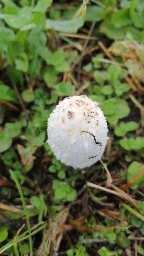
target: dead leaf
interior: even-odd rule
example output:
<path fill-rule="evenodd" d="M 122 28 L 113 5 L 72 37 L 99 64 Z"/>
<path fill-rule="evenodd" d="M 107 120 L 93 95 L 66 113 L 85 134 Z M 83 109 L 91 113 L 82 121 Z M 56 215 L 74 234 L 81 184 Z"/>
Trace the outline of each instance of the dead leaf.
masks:
<path fill-rule="evenodd" d="M 33 166 L 33 163 L 35 159 L 35 156 L 32 155 L 34 154 L 36 149 L 35 147 L 30 147 L 32 146 L 25 148 L 21 145 L 17 145 L 17 148 L 20 155 L 21 159 L 23 165 L 27 171 Z"/>
<path fill-rule="evenodd" d="M 124 66 L 128 69 L 129 74 L 133 75 L 139 80 L 143 82 L 144 82 L 144 46 L 135 42 L 133 42 L 126 40 L 122 41 L 117 41 L 113 43 L 109 49 L 109 52 L 116 56 L 120 56 L 122 58 Z"/>
<path fill-rule="evenodd" d="M 60 212 L 53 218 L 49 220 L 48 227 L 49 225 L 48 229 L 45 230 L 43 234 L 43 239 L 41 244 L 36 254 L 38 256 L 48 256 L 50 252 L 53 253 L 53 252 L 57 252 L 62 238 L 63 237 L 64 229 L 64 225 L 67 219 L 69 211 L 68 208 L 65 208 L 64 210 Z"/>

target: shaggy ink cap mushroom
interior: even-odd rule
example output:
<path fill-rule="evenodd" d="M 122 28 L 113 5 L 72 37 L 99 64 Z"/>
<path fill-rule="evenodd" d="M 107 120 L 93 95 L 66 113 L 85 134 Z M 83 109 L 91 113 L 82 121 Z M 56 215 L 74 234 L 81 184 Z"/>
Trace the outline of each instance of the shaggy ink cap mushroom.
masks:
<path fill-rule="evenodd" d="M 82 96 L 76 96 L 68 97 L 61 101 L 56 107 L 51 114 L 48 120 L 48 129 L 47 127 L 48 135 L 48 142 L 56 158 L 66 165 L 81 169 L 92 165 L 101 159 L 107 143 L 108 137 L 107 135 L 108 133 L 107 123 L 102 111 L 99 107 L 97 102 L 93 101 L 83 94 Z"/>

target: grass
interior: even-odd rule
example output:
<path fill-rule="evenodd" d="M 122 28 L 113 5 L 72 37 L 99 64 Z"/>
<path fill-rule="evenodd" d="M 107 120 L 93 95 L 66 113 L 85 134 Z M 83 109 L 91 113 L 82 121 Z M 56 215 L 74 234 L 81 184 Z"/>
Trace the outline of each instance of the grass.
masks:
<path fill-rule="evenodd" d="M 26 219 L 28 231 L 29 243 L 30 252 L 30 256 L 34 255 L 33 254 L 33 245 L 31 231 L 30 222 L 28 212 L 26 206 L 26 204 L 24 196 L 19 182 L 16 176 L 12 170 L 10 170 L 11 176 L 15 183 L 19 193 L 21 200 L 23 206 L 24 212 Z M 18 252 L 16 239 L 14 238 L 13 244 L 15 253 L 15 255 L 19 255 L 19 252 Z"/>

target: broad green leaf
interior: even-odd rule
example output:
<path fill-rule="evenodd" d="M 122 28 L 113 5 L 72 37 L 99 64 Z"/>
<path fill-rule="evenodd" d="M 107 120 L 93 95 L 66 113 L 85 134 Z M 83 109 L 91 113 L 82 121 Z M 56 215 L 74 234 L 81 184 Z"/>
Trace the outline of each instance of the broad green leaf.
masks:
<path fill-rule="evenodd" d="M 12 41 L 9 45 L 7 50 L 6 55 L 7 58 L 9 63 L 12 64 L 13 64 L 13 61 L 23 52 L 23 48 L 20 43 L 16 41 Z"/>
<path fill-rule="evenodd" d="M 60 49 L 56 51 L 53 53 L 49 51 L 46 47 L 40 47 L 39 50 L 38 54 L 45 60 L 48 65 L 51 65 L 55 67 L 56 71 L 63 72 L 63 71 L 67 71 L 69 70 L 69 66 L 67 62 L 66 63 L 65 58 L 63 50 Z"/>
<path fill-rule="evenodd" d="M 40 209 L 41 205 L 41 201 L 40 201 L 39 197 L 35 196 L 32 196 L 30 200 L 30 203 L 38 209 Z"/>
<path fill-rule="evenodd" d="M 99 6 L 95 5 L 87 5 L 87 9 L 86 14 L 85 21 L 92 22 L 98 22 L 103 19 L 103 8 Z M 77 12 L 77 8 L 75 7 L 71 8 L 67 9 L 69 10 L 64 11 L 63 16 L 66 19 L 72 19 L 72 18 L 75 14 Z M 56 10 L 53 10 L 53 12 L 55 11 L 56 13 Z M 56 17 L 57 19 L 58 14 Z M 54 17 L 54 14 L 53 15 Z"/>
<path fill-rule="evenodd" d="M 69 69 L 69 65 L 65 60 L 64 52 L 60 49 L 53 53 L 49 51 L 46 47 L 41 47 L 37 50 L 39 50 L 38 53 L 46 62 L 49 66 L 50 65 L 54 66 L 56 71 L 61 72 L 70 70 Z"/>
<path fill-rule="evenodd" d="M 38 28 L 35 28 L 29 32 L 28 37 L 27 39 L 31 47 L 35 47 L 36 48 L 41 47 L 46 45 L 47 39 L 45 33 Z"/>
<path fill-rule="evenodd" d="M 100 103 L 101 104 L 104 100 L 104 95 L 90 95 L 89 93 L 89 96 L 92 100 Z"/>
<path fill-rule="evenodd" d="M 82 16 L 79 16 L 78 18 L 71 20 L 57 21 L 48 19 L 46 20 L 46 24 L 45 28 L 46 30 L 53 29 L 60 32 L 71 33 L 77 33 L 78 29 L 82 27 L 84 23 L 83 22 Z"/>
<path fill-rule="evenodd" d="M 16 102 L 16 98 L 17 100 L 16 95 L 16 94 L 14 90 L 10 89 L 10 87 L 9 86 L 2 83 L 0 83 L 0 99 L 8 101 Z"/>
<path fill-rule="evenodd" d="M 67 62 L 65 60 L 64 51 L 60 49 L 58 50 L 52 54 L 51 64 L 56 67 L 55 68 L 55 69 L 60 72 L 67 71 L 69 70 L 69 66 Z"/>
<path fill-rule="evenodd" d="M 139 2 L 141 1 L 137 0 L 132 0 L 131 3 L 129 11 L 131 20 L 132 20 L 135 27 L 140 28 L 144 28 L 144 19 L 143 12 L 140 11 L 140 9 L 138 13 L 137 10 L 136 11 Z"/>
<path fill-rule="evenodd" d="M 35 23 L 31 23 L 29 24 L 24 26 L 19 30 L 21 31 L 25 31 L 30 30 L 34 28 L 36 28 L 36 24 Z"/>
<path fill-rule="evenodd" d="M 107 86 L 103 86 L 101 90 L 101 92 L 105 95 L 111 95 L 113 92 L 113 90 L 111 86 L 109 85 L 105 85 Z"/>
<path fill-rule="evenodd" d="M 32 89 L 27 89 L 23 91 L 22 94 L 23 100 L 26 102 L 32 102 L 34 99 L 34 94 Z"/>
<path fill-rule="evenodd" d="M 66 177 L 65 171 L 64 170 L 60 170 L 57 175 L 59 179 L 65 179 Z"/>
<path fill-rule="evenodd" d="M 26 72 L 28 69 L 28 58 L 26 53 L 21 53 L 20 57 L 15 60 L 17 70 L 22 70 L 20 71 Z"/>
<path fill-rule="evenodd" d="M 42 30 L 46 29 L 45 28 L 46 20 L 45 14 L 41 13 L 39 13 L 35 12 L 37 13 L 33 13 L 33 20 L 32 18 L 33 23 L 37 26 L 36 27 Z"/>
<path fill-rule="evenodd" d="M 55 165 L 51 165 L 49 168 L 49 172 L 54 173 L 56 173 L 56 166 Z"/>
<path fill-rule="evenodd" d="M 121 137 L 126 135 L 127 133 L 131 131 L 135 131 L 137 129 L 138 125 L 136 122 L 132 121 L 128 122 L 121 122 L 117 127 L 116 125 L 115 132 L 116 135 Z"/>
<path fill-rule="evenodd" d="M 87 72 L 91 72 L 92 70 L 92 63 L 89 63 L 85 65 L 84 64 L 83 69 Z"/>
<path fill-rule="evenodd" d="M 97 69 L 99 69 L 100 68 L 102 64 L 102 60 L 104 59 L 104 55 L 101 53 L 98 54 L 94 57 L 92 59 L 92 63 L 94 64 L 94 68 Z"/>
<path fill-rule="evenodd" d="M 138 12 L 134 12 L 131 16 L 131 20 L 132 20 L 135 27 L 141 29 L 143 29 L 144 27 L 144 17 L 142 12 L 142 14 Z"/>
<path fill-rule="evenodd" d="M 125 8 L 121 9 L 120 11 L 116 11 L 112 16 L 112 20 L 111 21 L 114 26 L 114 27 L 119 28 L 123 27 L 124 26 L 131 25 L 132 23 L 132 22 L 129 15 L 129 10 L 127 9 L 123 9 Z"/>
<path fill-rule="evenodd" d="M 33 120 L 34 130 L 37 128 L 44 132 L 45 126 L 46 123 L 48 118 L 49 112 L 49 111 L 44 109 L 44 106 L 39 106 L 37 109 L 38 112 L 35 113 Z M 38 137 L 39 137 L 40 140 L 40 133 Z M 35 134 L 33 137 L 35 138 Z"/>
<path fill-rule="evenodd" d="M 29 74 L 31 80 L 35 77 L 39 77 L 42 64 L 41 60 L 39 60 L 41 59 L 37 57 L 39 56 L 35 56 L 31 61 L 32 62 L 29 62 L 28 74 Z"/>
<path fill-rule="evenodd" d="M 7 238 L 8 234 L 8 228 L 6 226 L 2 226 L 0 229 L 0 244 L 2 242 Z"/>
<path fill-rule="evenodd" d="M 126 92 L 128 92 L 130 90 L 130 86 L 126 83 L 122 83 L 118 80 L 117 80 L 113 82 L 113 86 L 115 94 L 118 96 L 120 96 Z"/>
<path fill-rule="evenodd" d="M 1 48 L 6 51 L 8 47 L 8 45 L 10 41 L 14 41 L 15 37 L 15 35 L 14 31 L 13 31 L 8 28 L 0 26 L 0 48 Z"/>
<path fill-rule="evenodd" d="M 93 6 L 88 6 L 87 9 L 86 16 L 85 20 L 89 22 L 100 22 L 98 21 L 102 20 L 102 12 L 101 14 L 102 8 L 98 6 L 92 5 Z"/>
<path fill-rule="evenodd" d="M 119 99 L 115 98 L 111 98 L 107 100 L 105 100 L 102 104 L 102 108 L 108 120 L 111 124 L 115 124 L 119 121 L 118 120 L 123 118 L 127 116 L 128 116 L 128 115 L 130 111 L 130 109 L 126 101 L 122 100 L 118 98 Z"/>
<path fill-rule="evenodd" d="M 37 4 L 33 9 L 34 13 L 35 12 L 45 13 L 48 7 L 49 8 L 52 4 L 53 0 L 39 0 Z"/>
<path fill-rule="evenodd" d="M 76 192 L 74 188 L 73 190 L 72 186 L 71 188 L 69 184 L 65 182 L 61 182 L 57 180 L 54 180 L 53 182 L 53 186 L 52 186 L 54 190 L 55 194 L 55 199 L 57 200 L 61 200 L 72 201 L 76 196 Z"/>
<path fill-rule="evenodd" d="M 55 87 L 56 91 L 59 96 L 65 96 L 74 95 L 75 89 L 75 88 L 72 84 L 68 83 L 60 82 L 62 83 L 57 84 Z"/>
<path fill-rule="evenodd" d="M 107 79 L 108 80 L 109 75 L 108 72 L 104 71 L 100 71 L 96 70 L 97 71 L 94 71 L 93 75 L 94 75 L 96 82 L 101 85 L 104 85 L 104 83 Z"/>
<path fill-rule="evenodd" d="M 14 1 L 8 1 L 10 0 L 6 1 L 8 0 L 4 1 L 5 2 L 4 11 L 5 14 L 18 15 L 20 9 L 17 5 L 12 2 Z"/>
<path fill-rule="evenodd" d="M 29 245 L 25 243 L 26 244 L 22 244 L 19 246 L 20 254 L 21 256 L 24 255 L 28 255 L 29 253 Z"/>
<path fill-rule="evenodd" d="M 138 253 L 142 256 L 144 255 L 144 248 L 139 245 L 138 246 L 138 250 L 137 248 Z M 144 232 L 143 233 L 144 235 Z"/>
<path fill-rule="evenodd" d="M 123 8 L 129 8 L 130 6 L 130 2 L 132 1 L 128 0 L 121 0 L 120 6 Z"/>
<path fill-rule="evenodd" d="M 6 123 L 5 128 L 5 133 L 6 131 L 9 135 L 9 137 L 13 138 L 19 135 L 20 135 L 21 131 L 21 128 L 26 126 L 26 120 L 24 119 L 20 120 L 22 121 L 18 121 L 14 123 Z"/>
<path fill-rule="evenodd" d="M 16 35 L 16 42 L 18 42 L 21 46 L 24 50 L 27 40 L 27 35 L 28 35 L 27 31 L 18 31 Z"/>
<path fill-rule="evenodd" d="M 144 148 L 144 138 L 142 137 L 138 137 L 136 138 L 128 138 L 122 139 L 120 140 L 120 144 L 124 149 L 129 150 L 133 150 L 135 151 L 140 150 Z"/>
<path fill-rule="evenodd" d="M 55 105 L 55 101 L 56 102 L 58 98 L 58 94 L 55 92 L 54 92 L 51 97 L 51 98 L 47 100 L 47 104 L 50 105 L 54 103 Z"/>
<path fill-rule="evenodd" d="M 109 38 L 117 40 L 125 39 L 127 36 L 131 36 L 134 39 L 140 41 L 141 37 L 141 31 L 134 27 L 135 26 L 130 25 L 119 28 L 116 28 L 110 21 L 110 19 L 106 18 L 108 19 L 106 19 L 101 23 L 100 28 L 101 33 L 103 33 Z"/>
<path fill-rule="evenodd" d="M 104 247 L 102 247 L 97 251 L 99 256 L 115 256 L 115 252 L 110 251 L 109 249 L 103 246 Z"/>
<path fill-rule="evenodd" d="M 133 161 L 128 168 L 127 182 L 130 182 L 139 171 L 143 168 L 143 170 L 144 170 L 144 166 L 143 164 L 136 161 Z M 137 189 L 140 185 L 144 183 L 144 171 L 143 172 L 138 179 L 132 187 L 132 189 Z"/>
<path fill-rule="evenodd" d="M 4 152 L 5 151 L 11 147 L 12 141 L 12 137 L 9 136 L 8 132 L 6 132 L 3 130 L 1 130 L 0 133 L 0 153 Z"/>
<path fill-rule="evenodd" d="M 8 25 L 12 27 L 12 28 L 19 29 L 31 23 L 33 15 L 32 17 L 32 9 L 29 7 L 22 7 L 24 8 L 20 9 L 18 14 L 17 15 L 7 14 L 5 16 L 5 21 Z"/>
<path fill-rule="evenodd" d="M 39 47 L 38 52 L 39 56 L 41 56 L 45 61 L 48 65 L 53 65 L 53 54 L 46 48 L 48 47 Z"/>
<path fill-rule="evenodd" d="M 122 71 L 122 68 L 120 66 L 111 64 L 111 66 L 110 64 L 107 70 L 108 74 L 108 80 L 110 80 L 113 84 L 115 81 L 115 80 L 119 79 L 121 75 Z"/>
<path fill-rule="evenodd" d="M 39 135 L 34 138 L 31 139 L 31 144 L 34 146 L 39 147 L 43 145 L 44 143 L 45 137 L 45 133 L 43 130 L 40 134 L 39 132 Z"/>
<path fill-rule="evenodd" d="M 116 5 L 116 0 L 103 0 L 102 3 L 99 3 L 100 6 L 107 7 L 115 7 Z M 96 1 L 95 1 L 96 3 L 98 2 Z"/>
<path fill-rule="evenodd" d="M 53 87 L 55 84 L 57 80 L 57 74 L 56 70 L 52 67 L 50 67 L 46 69 L 44 73 L 44 80 L 46 84 L 48 87 L 49 88 Z"/>
<path fill-rule="evenodd" d="M 117 240 L 116 241 L 119 246 L 123 248 L 128 248 L 130 246 L 130 242 L 128 238 L 123 234 L 119 234 L 117 237 Z"/>
<path fill-rule="evenodd" d="M 83 245 L 79 243 L 78 243 L 75 245 L 77 246 L 72 249 L 69 249 L 67 252 L 67 256 L 88 256 L 88 252 L 87 254 L 85 245 Z"/>
<path fill-rule="evenodd" d="M 140 228 L 142 224 L 142 221 L 138 218 L 136 216 L 132 216 L 131 219 L 132 226 L 133 224 L 135 227 Z M 133 189 L 134 189 L 134 188 L 133 187 Z"/>

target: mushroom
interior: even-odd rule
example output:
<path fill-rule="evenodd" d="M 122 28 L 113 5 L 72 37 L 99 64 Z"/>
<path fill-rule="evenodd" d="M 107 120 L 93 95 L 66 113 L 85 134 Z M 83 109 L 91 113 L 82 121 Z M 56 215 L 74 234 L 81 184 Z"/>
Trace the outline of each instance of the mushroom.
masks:
<path fill-rule="evenodd" d="M 66 165 L 81 169 L 92 165 L 101 159 L 105 149 L 107 142 L 108 138 L 107 134 L 108 134 L 107 122 L 101 109 L 99 108 L 98 103 L 93 101 L 84 95 L 79 96 L 74 96 L 68 97 L 61 101 L 56 107 L 51 114 L 48 120 L 48 125 L 47 129 L 48 135 L 48 142 L 56 158 Z"/>

